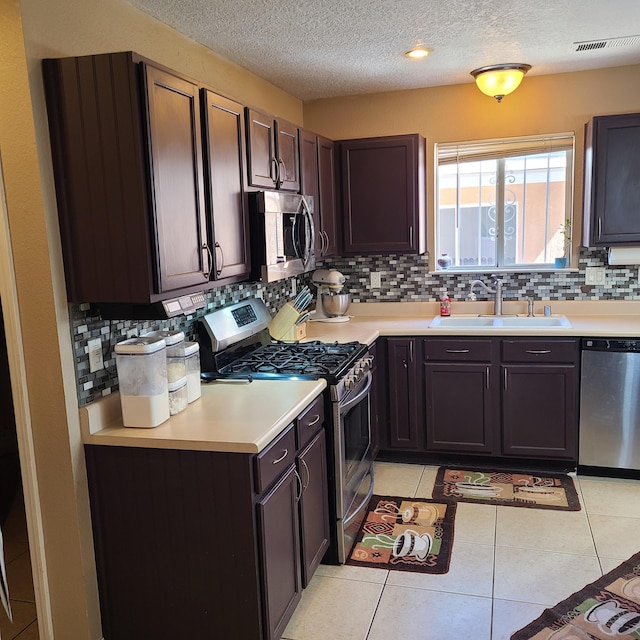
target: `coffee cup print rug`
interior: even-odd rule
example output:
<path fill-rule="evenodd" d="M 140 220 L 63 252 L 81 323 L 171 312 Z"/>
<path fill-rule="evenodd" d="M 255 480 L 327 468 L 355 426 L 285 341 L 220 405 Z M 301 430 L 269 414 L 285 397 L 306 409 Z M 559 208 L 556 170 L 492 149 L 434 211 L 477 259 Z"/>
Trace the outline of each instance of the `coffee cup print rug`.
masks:
<path fill-rule="evenodd" d="M 580 503 L 572 478 L 564 474 L 545 474 L 510 471 L 488 471 L 440 467 L 437 474 L 432 495 L 434 500 L 449 500 L 510 506 L 576 511 L 580 511 Z"/>
<path fill-rule="evenodd" d="M 374 495 L 370 500 L 365 518 L 356 536 L 355 541 L 346 563 L 350 565 L 438 574 L 446 573 L 449 569 L 454 530 L 455 503 L 434 501 L 423 498 L 406 498 Z"/>
<path fill-rule="evenodd" d="M 615 569 L 555 606 L 545 610 L 541 616 L 511 636 L 511 640 L 640 640 L 640 552 Z"/>

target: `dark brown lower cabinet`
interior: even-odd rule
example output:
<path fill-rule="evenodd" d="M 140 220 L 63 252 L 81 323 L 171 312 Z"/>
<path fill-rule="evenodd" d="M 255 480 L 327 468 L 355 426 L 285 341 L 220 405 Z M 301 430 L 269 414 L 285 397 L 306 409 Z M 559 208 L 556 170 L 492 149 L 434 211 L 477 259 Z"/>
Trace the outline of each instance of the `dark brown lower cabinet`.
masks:
<path fill-rule="evenodd" d="M 502 401 L 503 437 L 502 451 L 505 455 L 525 457 L 564 458 L 572 458 L 576 456 L 576 399 L 577 380 L 576 367 L 572 365 L 510 365 L 502 367 L 503 391 Z"/>
<path fill-rule="evenodd" d="M 299 486 L 295 468 L 291 467 L 285 475 L 269 493 L 259 501 L 257 506 L 260 535 L 260 554 L 262 570 L 265 623 L 268 638 L 280 638 L 285 627 L 301 597 L 301 568 L 300 563 L 298 510 Z"/>
<path fill-rule="evenodd" d="M 231 638 L 254 640 L 278 640 L 301 597 L 303 581 L 307 585 L 329 545 L 327 458 L 320 399 L 298 418 L 298 430 L 292 425 L 259 455 L 250 454 L 91 445 L 85 447 L 104 640 L 157 640 Z M 301 434 L 312 423 L 315 429 L 296 456 Z"/>
<path fill-rule="evenodd" d="M 381 391 L 383 414 L 380 418 L 380 448 L 389 452 L 463 454 L 546 460 L 577 460 L 579 339 L 554 338 L 444 337 L 429 338 L 386 338 L 386 388 Z M 422 358 L 422 369 L 416 366 L 416 357 Z"/>
<path fill-rule="evenodd" d="M 494 454 L 500 439 L 496 437 L 496 396 L 491 377 L 491 364 L 448 362 L 441 363 L 425 363 L 423 368 L 426 421 L 426 449 L 432 451 L 447 451 Z"/>
<path fill-rule="evenodd" d="M 420 423 L 418 411 L 418 391 L 416 351 L 416 340 L 412 338 L 387 338 L 387 360 L 389 421 L 390 431 L 388 435 L 388 444 L 392 449 L 413 450 L 419 449 L 422 443 Z"/>
<path fill-rule="evenodd" d="M 298 471 L 303 487 L 300 502 L 300 523 L 302 554 L 302 585 L 306 588 L 322 559 L 329 545 L 328 486 L 326 439 L 324 430 L 321 430 L 313 440 L 298 457 Z"/>

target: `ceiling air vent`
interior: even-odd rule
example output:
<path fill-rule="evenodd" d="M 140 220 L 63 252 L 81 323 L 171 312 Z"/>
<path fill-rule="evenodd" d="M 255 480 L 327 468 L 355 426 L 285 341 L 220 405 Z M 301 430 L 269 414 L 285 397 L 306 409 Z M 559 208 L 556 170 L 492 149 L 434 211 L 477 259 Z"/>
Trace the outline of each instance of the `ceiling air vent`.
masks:
<path fill-rule="evenodd" d="M 575 50 L 576 52 L 597 50 L 601 49 L 622 47 L 635 46 L 640 44 L 640 35 L 636 35 L 630 36 L 589 41 L 574 42 Z"/>

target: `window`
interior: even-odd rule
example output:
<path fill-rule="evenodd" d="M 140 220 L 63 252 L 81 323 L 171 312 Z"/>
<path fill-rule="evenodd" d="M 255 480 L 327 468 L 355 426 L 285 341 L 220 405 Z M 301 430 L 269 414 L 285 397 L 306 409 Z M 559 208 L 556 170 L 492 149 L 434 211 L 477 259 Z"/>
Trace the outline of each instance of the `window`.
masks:
<path fill-rule="evenodd" d="M 530 269 L 554 267 L 556 258 L 570 257 L 570 234 L 566 233 L 565 223 L 571 216 L 574 135 L 569 133 L 550 136 L 436 145 L 437 165 L 436 255 L 448 254 L 452 259 L 451 268 L 473 270 L 499 268 Z"/>

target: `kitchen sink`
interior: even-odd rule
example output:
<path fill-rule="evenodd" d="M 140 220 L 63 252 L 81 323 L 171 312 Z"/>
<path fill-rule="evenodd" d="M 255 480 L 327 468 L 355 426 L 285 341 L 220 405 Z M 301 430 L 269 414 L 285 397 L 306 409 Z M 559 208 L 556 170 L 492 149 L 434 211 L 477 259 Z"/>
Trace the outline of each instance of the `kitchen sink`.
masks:
<path fill-rule="evenodd" d="M 561 315 L 532 317 L 524 316 L 470 316 L 459 315 L 446 317 L 437 316 L 430 322 L 429 327 L 434 328 L 468 329 L 479 328 L 495 329 L 514 328 L 571 328 L 571 324 L 566 317 Z"/>

